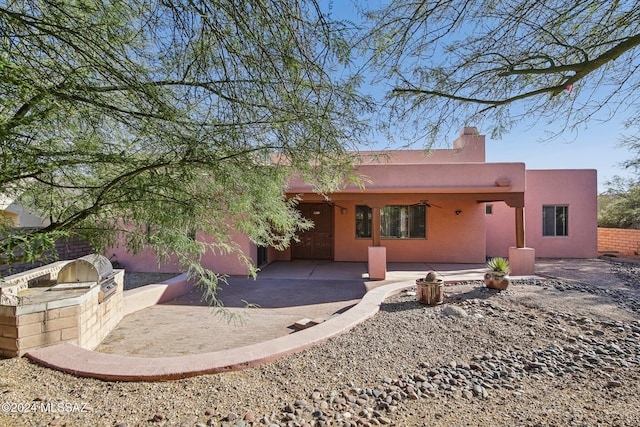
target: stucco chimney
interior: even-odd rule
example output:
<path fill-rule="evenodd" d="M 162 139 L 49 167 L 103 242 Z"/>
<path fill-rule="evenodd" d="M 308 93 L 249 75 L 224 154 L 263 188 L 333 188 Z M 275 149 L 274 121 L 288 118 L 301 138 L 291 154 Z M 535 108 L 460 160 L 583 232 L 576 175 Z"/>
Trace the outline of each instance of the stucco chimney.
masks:
<path fill-rule="evenodd" d="M 460 132 L 459 137 L 453 142 L 453 148 L 457 150 L 469 152 L 471 155 L 467 161 L 478 162 L 485 162 L 485 135 L 480 135 L 476 127 L 464 127 Z"/>

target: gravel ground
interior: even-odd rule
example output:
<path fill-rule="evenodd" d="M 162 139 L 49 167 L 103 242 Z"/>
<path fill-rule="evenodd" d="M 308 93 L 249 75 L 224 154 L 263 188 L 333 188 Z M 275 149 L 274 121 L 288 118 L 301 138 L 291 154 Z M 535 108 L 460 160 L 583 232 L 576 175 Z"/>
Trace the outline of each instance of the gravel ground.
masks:
<path fill-rule="evenodd" d="M 445 304 L 433 308 L 419 304 L 409 292 L 387 299 L 377 315 L 348 332 L 315 347 L 262 366 L 242 371 L 157 383 L 121 383 L 79 378 L 37 366 L 24 359 L 0 360 L 1 426 L 163 426 L 366 426 L 383 425 L 412 426 L 640 426 L 640 299 L 627 291 L 558 280 L 516 282 L 505 292 L 488 291 L 479 281 L 446 286 Z M 636 264 L 611 263 L 611 268 L 622 281 L 640 288 L 640 270 Z"/>
<path fill-rule="evenodd" d="M 154 273 L 132 272 L 125 271 L 124 284 L 123 285 L 124 290 L 128 290 L 140 287 L 152 283 L 161 283 L 166 280 L 173 278 L 179 275 L 181 273 Z"/>

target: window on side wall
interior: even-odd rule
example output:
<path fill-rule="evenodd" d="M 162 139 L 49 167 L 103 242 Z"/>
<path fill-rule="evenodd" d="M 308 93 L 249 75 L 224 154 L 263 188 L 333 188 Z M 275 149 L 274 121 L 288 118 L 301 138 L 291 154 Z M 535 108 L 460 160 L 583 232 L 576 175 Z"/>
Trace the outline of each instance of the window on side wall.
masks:
<path fill-rule="evenodd" d="M 543 223 L 543 236 L 568 236 L 568 206 L 564 205 L 545 205 L 543 208 L 543 215 L 542 219 Z"/>
<path fill-rule="evenodd" d="M 381 238 L 392 239 L 407 239 L 426 238 L 426 206 L 422 205 L 389 205 L 381 209 Z M 367 206 L 356 206 L 356 238 L 371 238 L 372 222 L 372 210 Z"/>

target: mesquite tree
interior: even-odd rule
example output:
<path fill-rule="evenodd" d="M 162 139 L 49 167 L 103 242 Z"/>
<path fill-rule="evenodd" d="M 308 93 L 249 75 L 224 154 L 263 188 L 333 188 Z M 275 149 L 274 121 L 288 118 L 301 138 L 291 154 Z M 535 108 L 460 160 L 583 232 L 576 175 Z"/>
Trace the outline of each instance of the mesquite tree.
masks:
<path fill-rule="evenodd" d="M 412 1 L 391 0 L 382 9 L 366 11 L 372 28 L 362 44 L 370 54 L 379 81 L 391 87 L 388 98 L 392 123 L 410 124 L 417 134 L 432 142 L 465 125 L 475 125 L 490 130 L 493 137 L 498 137 L 524 119 L 537 119 L 536 126 L 547 126 L 560 131 L 585 126 L 592 118 L 607 119 L 624 117 L 627 125 L 638 125 L 640 82 L 640 33 L 638 25 L 640 10 L 636 1 L 628 0 L 602 1 L 549 0 L 477 1 L 459 0 Z"/>
<path fill-rule="evenodd" d="M 0 6 L 0 192 L 48 218 L 46 227 L 18 236 L 4 235 L 0 243 L 5 260 L 21 246 L 21 253 L 38 254 L 47 237 L 72 234 L 86 238 L 99 250 L 123 239 L 132 251 L 148 244 L 160 255 L 177 254 L 179 261 L 215 287 L 215 274 L 202 270 L 197 261 L 204 250 L 233 251 L 232 232 L 243 232 L 258 244 L 284 248 L 300 229 L 311 226 L 296 210 L 295 201 L 284 198 L 283 188 L 291 174 L 301 174 L 320 191 L 332 190 L 345 182 L 351 169 L 349 150 L 365 128 L 357 113 L 368 104 L 357 94 L 355 82 L 334 71 L 343 69 L 350 58 L 343 25 L 328 18 L 314 0 L 187 0 L 181 1 L 3 0 Z M 192 237 L 195 230 L 213 237 L 208 243 Z"/>

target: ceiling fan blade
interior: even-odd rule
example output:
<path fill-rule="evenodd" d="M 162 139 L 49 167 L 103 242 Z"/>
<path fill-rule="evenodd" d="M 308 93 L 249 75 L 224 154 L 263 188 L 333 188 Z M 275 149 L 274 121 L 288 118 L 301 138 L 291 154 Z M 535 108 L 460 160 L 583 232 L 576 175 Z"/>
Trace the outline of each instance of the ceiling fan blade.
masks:
<path fill-rule="evenodd" d="M 428 200 L 421 200 L 420 202 L 410 205 L 413 206 L 417 206 L 422 205 L 427 207 L 428 208 L 434 207 L 441 208 L 441 206 L 431 203 L 428 202 Z"/>

